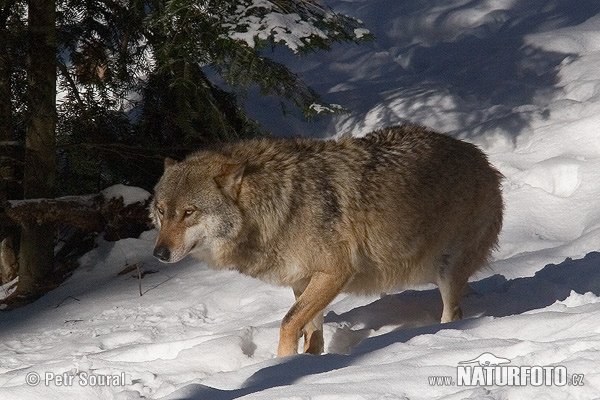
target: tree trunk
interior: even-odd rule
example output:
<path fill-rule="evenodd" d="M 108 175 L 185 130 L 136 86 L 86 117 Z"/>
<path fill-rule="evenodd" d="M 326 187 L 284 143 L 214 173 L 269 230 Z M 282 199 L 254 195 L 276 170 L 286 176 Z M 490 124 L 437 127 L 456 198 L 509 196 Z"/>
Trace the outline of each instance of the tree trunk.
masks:
<path fill-rule="evenodd" d="M 11 71 L 10 58 L 8 54 L 6 41 L 7 37 L 7 33 L 6 28 L 0 28 L 0 122 L 0 142 L 5 142 L 13 140 L 12 120 L 11 89 Z"/>
<path fill-rule="evenodd" d="M 8 50 L 8 31 L 5 26 L 8 19 L 9 10 L 5 8 L 10 5 L 6 5 L 2 10 L 2 18 L 0 18 L 0 122 L 0 209 L 5 201 L 9 199 L 9 184 L 14 178 L 14 172 L 12 156 L 13 139 L 11 92 L 11 62 Z"/>
<path fill-rule="evenodd" d="M 24 198 L 54 198 L 56 167 L 55 136 L 56 116 L 56 59 L 55 0 L 28 0 L 28 121 L 26 133 L 25 167 L 23 181 Z M 45 279 L 52 271 L 54 252 L 54 226 L 50 224 L 39 224 L 31 222 L 23 225 L 19 258 L 19 280 L 18 291 L 26 293 L 35 293 L 39 287 L 43 287 Z"/>

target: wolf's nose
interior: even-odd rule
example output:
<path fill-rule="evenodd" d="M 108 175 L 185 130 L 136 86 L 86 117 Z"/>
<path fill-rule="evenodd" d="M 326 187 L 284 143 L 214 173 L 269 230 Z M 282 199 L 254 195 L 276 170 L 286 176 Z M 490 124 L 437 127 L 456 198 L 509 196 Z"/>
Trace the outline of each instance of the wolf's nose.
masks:
<path fill-rule="evenodd" d="M 170 259 L 170 251 L 168 247 L 164 245 L 160 245 L 156 247 L 155 248 L 153 254 L 155 257 L 164 262 L 168 262 Z"/>

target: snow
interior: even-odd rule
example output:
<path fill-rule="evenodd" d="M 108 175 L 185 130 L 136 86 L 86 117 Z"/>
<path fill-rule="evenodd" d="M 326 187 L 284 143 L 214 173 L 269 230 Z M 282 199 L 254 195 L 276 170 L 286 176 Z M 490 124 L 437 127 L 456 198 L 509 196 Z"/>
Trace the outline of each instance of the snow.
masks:
<path fill-rule="evenodd" d="M 393 294 L 366 297 L 340 296 L 326 309 L 324 332 L 327 353 L 319 357 L 303 355 L 275 359 L 280 321 L 293 302 L 292 291 L 227 271 L 214 271 L 190 258 L 171 266 L 158 263 L 151 255 L 156 231 L 116 242 L 98 241 L 98 247 L 81 258 L 81 265 L 65 283 L 26 308 L 0 313 L 0 399 L 234 399 L 451 399 L 474 398 L 588 399 L 600 397 L 600 252 L 600 116 L 600 3 L 593 1 L 442 0 L 406 2 L 394 0 L 341 0 L 328 3 L 334 10 L 360 18 L 379 40 L 371 44 L 337 46 L 331 51 L 298 58 L 274 52 L 330 101 L 353 112 L 318 118 L 314 123 L 276 117 L 277 103 L 269 99 L 248 101 L 247 108 L 266 127 L 286 136 L 331 136 L 362 135 L 377 127 L 405 122 L 420 123 L 480 145 L 504 176 L 503 190 L 507 210 L 500 245 L 489 268 L 471 278 L 474 292 L 463 299 L 464 320 L 440 325 L 441 299 L 433 285 Z M 475 359 L 486 352 L 510 360 L 509 367 L 566 367 L 570 384 L 548 386 L 456 385 L 459 363 Z M 80 380 L 83 373 L 119 377 L 124 373 L 126 381 L 112 386 L 84 386 Z M 57 380 L 28 385 L 34 374 L 73 377 L 73 386 L 60 386 Z M 133 189 L 110 189 L 128 201 L 147 198 L 147 193 L 132 194 Z M 455 385 L 431 384 L 430 377 L 453 377 Z M 136 268 L 119 274 L 136 263 L 144 273 L 140 298 Z"/>
<path fill-rule="evenodd" d="M 274 43 L 283 43 L 294 52 L 305 45 L 301 40 L 312 37 L 316 37 L 327 38 L 326 34 L 309 23 L 302 20 L 300 16 L 294 13 L 290 14 L 284 14 L 273 12 L 261 18 L 251 15 L 241 19 L 238 25 L 243 25 L 247 27 L 247 32 L 232 32 L 228 35 L 233 39 L 245 41 L 251 47 L 255 47 L 254 38 L 257 37 L 262 40 L 267 40 L 272 34 Z"/>
<path fill-rule="evenodd" d="M 147 199 L 151 197 L 151 194 L 147 191 L 141 188 L 129 186 L 121 184 L 116 184 L 105 189 L 101 191 L 101 193 L 105 199 L 122 198 L 125 206 L 137 203 L 144 203 Z"/>
<path fill-rule="evenodd" d="M 256 39 L 263 41 L 271 38 L 274 44 L 282 44 L 296 54 L 309 42 L 316 39 L 327 39 L 327 32 L 317 27 L 313 21 L 306 21 L 296 13 L 283 14 L 272 10 L 276 8 L 285 9 L 285 7 L 276 7 L 271 1 L 261 0 L 251 0 L 247 6 L 239 5 L 233 14 L 227 16 L 222 26 L 228 29 L 228 35 L 231 39 L 243 41 L 253 49 L 256 45 Z M 365 28 L 358 28 L 353 31 L 355 38 L 359 39 L 369 34 L 369 30 Z M 334 14 L 325 9 L 321 9 L 325 21 L 335 18 Z M 307 8 L 320 8 L 317 6 L 311 6 L 304 4 Z M 260 17 L 256 15 L 256 9 L 260 9 Z"/>

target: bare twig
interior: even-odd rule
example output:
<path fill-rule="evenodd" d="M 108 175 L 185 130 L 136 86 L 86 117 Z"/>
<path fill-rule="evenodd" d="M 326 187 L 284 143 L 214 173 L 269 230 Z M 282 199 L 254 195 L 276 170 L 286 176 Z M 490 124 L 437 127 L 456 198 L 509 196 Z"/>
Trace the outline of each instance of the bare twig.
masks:
<path fill-rule="evenodd" d="M 142 276 L 141 271 L 139 267 L 139 263 L 137 263 L 135 264 L 138 274 L 139 291 L 140 297 L 143 296 L 142 287 Z"/>
<path fill-rule="evenodd" d="M 64 302 L 70 298 L 74 300 L 79 302 L 81 300 L 77 298 L 72 296 L 67 296 L 57 304 L 54 308 L 59 308 Z"/>

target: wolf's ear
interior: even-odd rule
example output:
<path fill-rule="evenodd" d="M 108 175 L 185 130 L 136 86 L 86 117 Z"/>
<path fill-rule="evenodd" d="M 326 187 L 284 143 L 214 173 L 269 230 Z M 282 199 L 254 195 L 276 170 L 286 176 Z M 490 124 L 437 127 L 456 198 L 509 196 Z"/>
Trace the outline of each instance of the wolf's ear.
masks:
<path fill-rule="evenodd" d="M 222 164 L 220 170 L 220 174 L 214 178 L 214 179 L 217 184 L 226 194 L 230 195 L 233 199 L 237 199 L 241 186 L 245 169 L 245 164 Z"/>
<path fill-rule="evenodd" d="M 178 163 L 177 162 L 177 161 L 171 158 L 167 157 L 164 161 L 164 168 L 165 170 L 170 167 Z"/>

